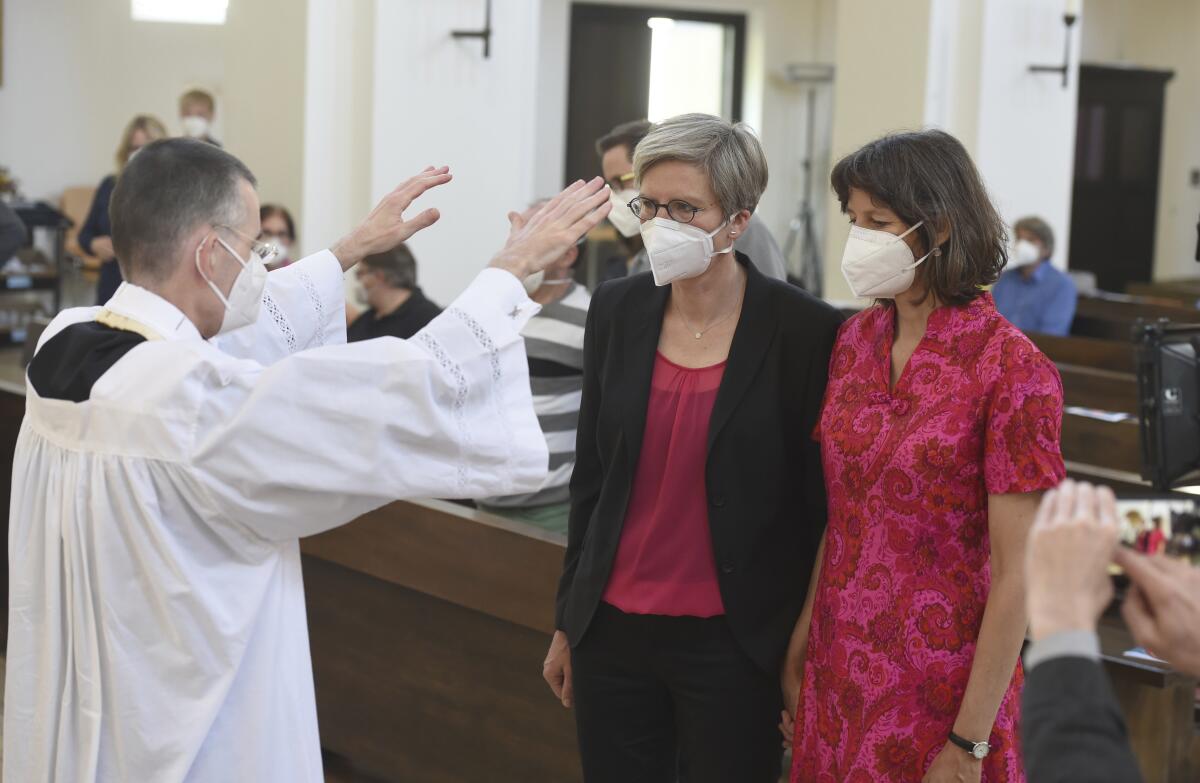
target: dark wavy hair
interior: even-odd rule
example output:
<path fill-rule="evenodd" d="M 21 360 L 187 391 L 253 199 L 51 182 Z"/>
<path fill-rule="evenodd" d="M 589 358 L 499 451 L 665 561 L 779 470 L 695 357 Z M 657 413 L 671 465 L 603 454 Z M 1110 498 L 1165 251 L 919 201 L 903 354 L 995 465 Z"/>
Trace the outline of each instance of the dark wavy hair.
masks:
<path fill-rule="evenodd" d="M 866 192 L 877 206 L 887 206 L 909 227 L 925 221 L 915 233 L 923 255 L 936 245 L 939 228 L 948 230 L 948 239 L 940 245 L 941 256 L 931 256 L 918 268 L 915 282 L 942 304 L 966 304 L 981 294 L 984 287 L 995 283 L 1008 260 L 1008 237 L 1006 225 L 997 211 L 968 152 L 956 138 L 939 129 L 890 134 L 869 143 L 841 159 L 832 170 L 831 183 L 845 213 L 852 187 Z"/>

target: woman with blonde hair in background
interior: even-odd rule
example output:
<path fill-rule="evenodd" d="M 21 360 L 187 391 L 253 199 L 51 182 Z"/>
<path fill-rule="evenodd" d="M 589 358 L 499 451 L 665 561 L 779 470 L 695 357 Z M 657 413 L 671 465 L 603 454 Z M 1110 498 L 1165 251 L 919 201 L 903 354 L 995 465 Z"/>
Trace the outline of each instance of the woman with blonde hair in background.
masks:
<path fill-rule="evenodd" d="M 84 251 L 100 259 L 101 264 L 97 289 L 97 304 L 104 304 L 121 284 L 122 278 L 113 247 L 109 214 L 109 202 L 118 176 L 128 162 L 140 148 L 153 141 L 167 137 L 167 132 L 162 122 L 150 115 L 137 115 L 125 127 L 115 156 L 116 172 L 105 176 L 98 186 L 86 219 L 78 234 L 78 242 Z"/>

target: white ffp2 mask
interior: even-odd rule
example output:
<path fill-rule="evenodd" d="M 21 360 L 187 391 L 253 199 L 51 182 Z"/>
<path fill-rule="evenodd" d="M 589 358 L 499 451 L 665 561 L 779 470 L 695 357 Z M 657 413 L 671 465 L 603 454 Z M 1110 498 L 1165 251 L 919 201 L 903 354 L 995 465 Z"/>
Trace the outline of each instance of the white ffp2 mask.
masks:
<path fill-rule="evenodd" d="M 1036 244 L 1022 238 L 1015 243 L 1013 259 L 1014 267 L 1023 267 L 1037 262 L 1041 260 L 1041 253 Z"/>
<path fill-rule="evenodd" d="M 656 218 L 641 224 L 640 230 L 656 285 L 665 286 L 676 280 L 696 277 L 707 271 L 714 256 L 731 252 L 732 246 L 719 251 L 714 251 L 713 237 L 728 225 L 728 219 L 708 234 L 698 227 L 665 218 Z"/>
<path fill-rule="evenodd" d="M 899 235 L 884 231 L 869 229 L 855 225 L 851 227 L 846 243 L 841 264 L 844 277 L 855 296 L 890 299 L 908 290 L 913 284 L 916 268 L 927 259 L 932 252 L 916 260 L 904 237 L 922 225 L 923 220 Z"/>
<path fill-rule="evenodd" d="M 268 272 L 261 259 L 252 251 L 249 260 L 244 260 L 219 236 L 216 241 L 242 266 L 227 298 L 216 285 L 203 271 L 200 265 L 200 252 L 202 245 L 196 249 L 195 261 L 197 269 L 208 285 L 225 307 L 225 311 L 218 334 L 222 334 L 255 323 L 259 314 Z"/>
<path fill-rule="evenodd" d="M 626 189 L 610 192 L 610 200 L 612 207 L 608 216 L 609 220 L 623 237 L 630 238 L 639 234 L 641 222 L 628 206 L 629 202 L 638 196 L 638 191 L 633 189 Z"/>
<path fill-rule="evenodd" d="M 181 123 L 185 136 L 192 138 L 202 138 L 207 135 L 210 125 L 208 119 L 202 116 L 194 115 L 181 117 Z"/>

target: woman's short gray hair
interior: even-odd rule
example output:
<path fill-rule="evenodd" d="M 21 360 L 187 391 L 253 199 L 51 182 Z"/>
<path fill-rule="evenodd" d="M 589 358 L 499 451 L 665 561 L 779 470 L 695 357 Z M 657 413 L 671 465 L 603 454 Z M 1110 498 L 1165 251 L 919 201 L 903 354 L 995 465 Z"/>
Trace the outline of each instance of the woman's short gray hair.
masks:
<path fill-rule="evenodd" d="M 708 177 L 712 188 L 725 215 L 731 216 L 743 210 L 754 211 L 768 183 L 768 165 L 760 142 L 746 123 L 731 123 L 715 116 L 698 113 L 677 116 L 656 124 L 637 146 L 633 158 L 637 181 L 641 181 L 648 170 L 660 162 L 675 160 L 697 165 Z"/>

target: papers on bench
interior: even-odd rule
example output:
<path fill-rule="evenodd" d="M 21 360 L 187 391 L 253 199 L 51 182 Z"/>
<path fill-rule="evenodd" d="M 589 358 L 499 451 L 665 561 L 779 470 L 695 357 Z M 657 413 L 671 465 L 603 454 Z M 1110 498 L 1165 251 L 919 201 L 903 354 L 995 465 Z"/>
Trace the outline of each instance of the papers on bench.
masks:
<path fill-rule="evenodd" d="M 1137 647 L 1126 651 L 1123 654 L 1124 657 L 1147 661 L 1160 664 L 1168 664 L 1165 660 L 1158 658 L 1151 654 L 1144 648 Z"/>
<path fill-rule="evenodd" d="M 1136 420 L 1136 416 L 1130 413 L 1109 411 L 1078 406 L 1067 406 L 1063 409 L 1065 413 L 1107 422 L 1114 423 Z"/>

